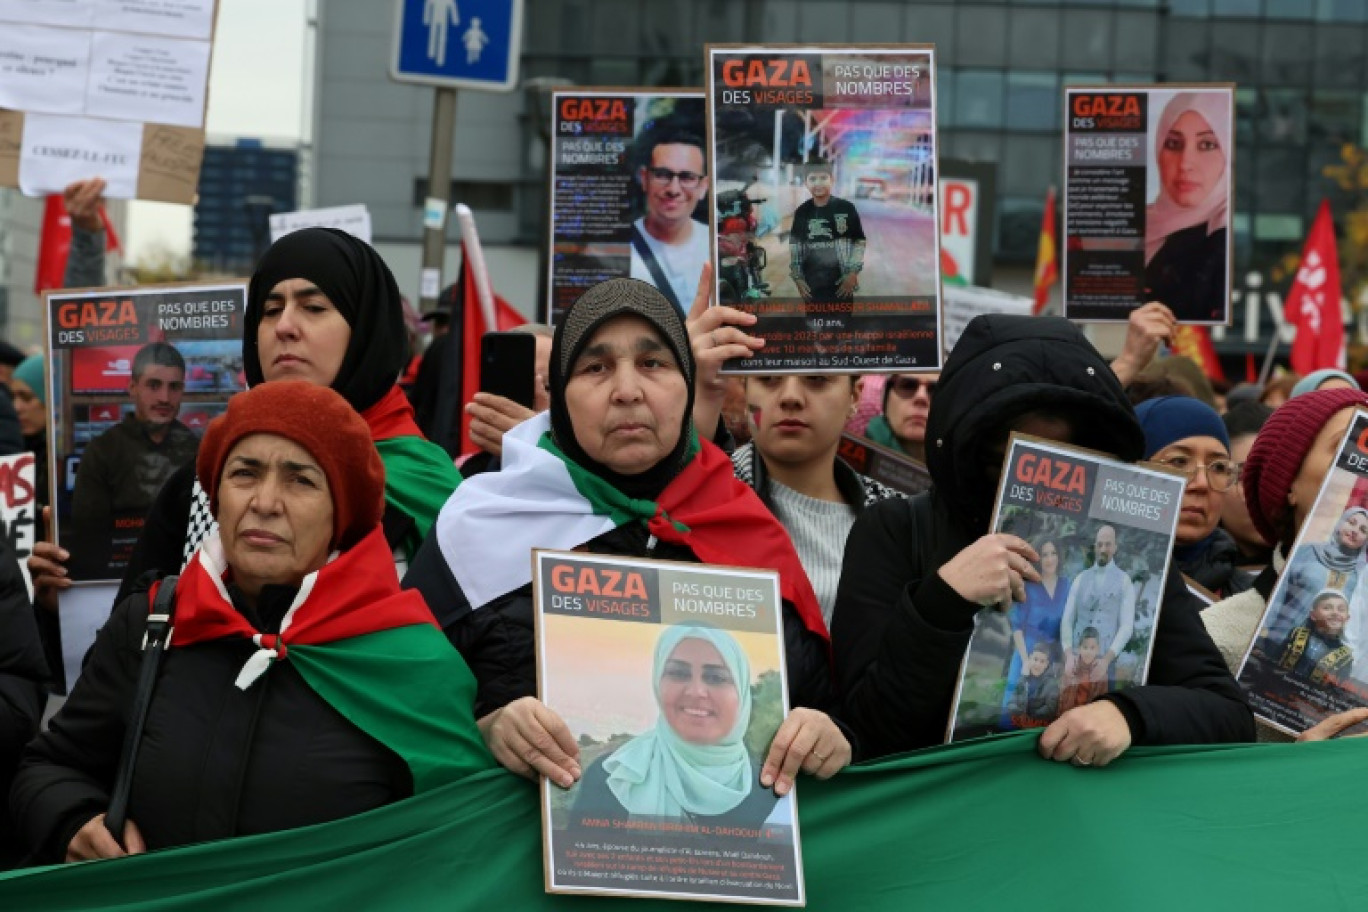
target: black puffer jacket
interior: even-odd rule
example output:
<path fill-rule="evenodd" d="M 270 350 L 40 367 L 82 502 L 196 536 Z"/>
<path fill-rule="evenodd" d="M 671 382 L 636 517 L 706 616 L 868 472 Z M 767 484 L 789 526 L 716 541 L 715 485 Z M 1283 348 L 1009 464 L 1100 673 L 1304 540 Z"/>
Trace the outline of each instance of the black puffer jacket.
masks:
<path fill-rule="evenodd" d="M 441 552 L 434 528 L 422 545 L 401 585 L 421 592 L 451 642 L 463 655 L 477 682 L 475 713 L 477 719 L 522 697 L 537 695 L 532 586 L 528 584 L 474 610 L 453 576 Z M 790 704 L 831 712 L 834 702 L 827 645 L 823 639 L 807 630 L 792 604 L 784 601 L 784 626 Z M 601 535 L 584 545 L 590 553 L 693 562 L 698 559 L 684 546 L 660 542 L 649 548 L 649 532 L 642 523 L 629 523 Z"/>
<path fill-rule="evenodd" d="M 0 539 L 0 799 L 7 793 L 21 753 L 28 742 L 37 734 L 46 698 L 43 682 L 47 676 L 42 646 L 19 566 L 13 550 L 4 539 Z M 0 871 L 11 866 L 21 855 L 8 814 L 0 813 Z"/>
<path fill-rule="evenodd" d="M 1229 534 L 1218 527 L 1205 539 L 1195 545 L 1175 548 L 1173 556 L 1181 572 L 1219 598 L 1224 598 L 1241 593 L 1252 587 L 1256 575 L 1240 569 L 1241 556 L 1237 544 Z"/>
<path fill-rule="evenodd" d="M 238 690 L 233 681 L 255 648 L 249 640 L 234 637 L 168 650 L 159 672 L 135 770 L 129 812 L 151 849 L 293 828 L 357 814 L 412 795 L 412 775 L 400 757 L 352 724 L 306 684 L 291 662 L 278 662 L 247 691 Z M 25 840 L 39 861 L 60 862 L 76 830 L 108 807 L 126 727 L 132 712 L 149 604 L 146 593 L 136 593 L 118 606 L 97 636 L 75 689 L 49 726 L 25 751 L 11 794 L 11 810 Z M 276 631 L 297 590 L 291 587 L 266 587 L 255 617 L 230 588 L 236 606 L 267 632 Z"/>
<path fill-rule="evenodd" d="M 1073 325 L 1063 319 L 990 316 L 973 319 L 947 362 L 927 424 L 928 464 L 935 488 L 909 500 L 889 500 L 869 508 L 857 520 L 847 543 L 833 626 L 837 684 L 844 696 L 842 718 L 856 733 L 864 759 L 943 742 L 958 672 L 979 606 L 960 597 L 937 573 L 939 567 L 988 531 L 995 491 L 992 446 L 1003 443 L 1003 430 L 1012 419 L 1039 408 L 1070 416 L 1080 445 L 1135 460 L 1143 451 L 1143 435 L 1120 385 L 1106 363 Z M 1253 740 L 1253 718 L 1199 617 L 1200 605 L 1172 571 L 1167 580 L 1148 685 L 1108 696 L 1128 718 L 1136 745 Z"/>

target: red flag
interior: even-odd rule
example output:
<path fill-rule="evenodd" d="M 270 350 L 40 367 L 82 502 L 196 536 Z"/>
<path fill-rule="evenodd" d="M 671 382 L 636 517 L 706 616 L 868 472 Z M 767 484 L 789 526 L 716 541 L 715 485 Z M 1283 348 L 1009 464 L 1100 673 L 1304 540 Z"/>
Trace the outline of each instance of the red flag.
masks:
<path fill-rule="evenodd" d="M 61 195 L 53 194 L 46 197 L 46 202 L 35 282 L 35 293 L 40 295 L 45 291 L 63 288 L 66 268 L 72 237 L 71 223 Z M 120 250 L 120 241 L 103 205 L 98 210 L 105 231 L 107 252 Z"/>
<path fill-rule="evenodd" d="M 1285 304 L 1284 319 L 1297 329 L 1291 352 L 1291 365 L 1293 370 L 1303 375 L 1322 368 L 1343 368 L 1345 364 L 1345 342 L 1341 306 L 1340 274 L 1334 229 L 1328 200 L 1322 200 L 1304 247 L 1301 265 L 1297 272 Z"/>
<path fill-rule="evenodd" d="M 474 395 L 479 389 L 480 359 L 480 341 L 486 331 L 511 329 L 529 322 L 500 296 L 492 291 L 497 327 L 486 326 L 471 265 L 471 258 L 466 254 L 464 241 L 460 282 L 462 293 L 462 318 L 461 333 L 462 357 L 460 454 L 464 455 L 478 451 L 469 434 L 471 416 L 464 411 L 464 405 L 472 401 Z"/>
<path fill-rule="evenodd" d="M 1039 239 L 1037 259 L 1034 278 L 1034 299 L 1033 314 L 1040 314 L 1047 305 L 1050 286 L 1058 281 L 1057 240 L 1055 229 L 1056 211 L 1056 189 L 1052 186 L 1048 191 Z"/>
<path fill-rule="evenodd" d="M 1195 362 L 1209 378 L 1220 380 L 1226 379 L 1207 327 L 1182 324 L 1177 326 L 1173 336 L 1173 349 L 1175 353 L 1186 357 Z"/>

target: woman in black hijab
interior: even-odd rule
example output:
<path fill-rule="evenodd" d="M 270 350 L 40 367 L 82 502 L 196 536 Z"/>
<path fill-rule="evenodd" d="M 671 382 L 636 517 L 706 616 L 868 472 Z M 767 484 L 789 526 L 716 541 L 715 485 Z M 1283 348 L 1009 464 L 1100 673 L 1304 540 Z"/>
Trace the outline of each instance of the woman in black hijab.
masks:
<path fill-rule="evenodd" d="M 395 551 L 400 575 L 460 478 L 444 451 L 424 439 L 396 382 L 407 361 L 407 339 L 399 290 L 392 274 L 376 250 L 347 232 L 314 226 L 283 236 L 266 251 L 251 278 L 244 324 L 243 357 L 248 386 L 277 379 L 304 379 L 333 388 L 367 421 L 386 470 L 386 508 L 383 522 L 387 540 Z M 135 590 L 137 581 L 153 570 L 159 575 L 177 572 L 215 525 L 191 462 L 171 476 L 154 502 L 119 591 L 118 602 Z M 55 544 L 34 548 L 40 573 L 61 562 Z M 35 572 L 35 584 L 65 588 L 65 578 L 39 580 Z"/>

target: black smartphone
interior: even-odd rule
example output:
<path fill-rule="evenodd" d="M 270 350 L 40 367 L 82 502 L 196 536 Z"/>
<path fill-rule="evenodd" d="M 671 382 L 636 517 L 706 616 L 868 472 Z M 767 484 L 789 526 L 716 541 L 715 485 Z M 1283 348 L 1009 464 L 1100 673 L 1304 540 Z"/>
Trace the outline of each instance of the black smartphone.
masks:
<path fill-rule="evenodd" d="M 536 340 L 532 334 L 513 331 L 486 332 L 481 340 L 480 391 L 504 397 L 531 409 L 534 404 Z"/>

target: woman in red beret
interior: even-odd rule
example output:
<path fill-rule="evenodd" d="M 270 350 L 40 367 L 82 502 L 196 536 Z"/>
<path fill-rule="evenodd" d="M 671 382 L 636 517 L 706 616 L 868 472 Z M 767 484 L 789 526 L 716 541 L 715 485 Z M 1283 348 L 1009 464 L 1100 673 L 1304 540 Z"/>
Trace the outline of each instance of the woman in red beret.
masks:
<path fill-rule="evenodd" d="M 138 687 L 146 620 L 160 588 L 128 597 L 98 635 L 76 687 L 49 727 L 26 751 L 10 797 L 14 817 L 36 860 L 52 862 L 114 857 L 151 849 L 304 826 L 360 813 L 493 766 L 472 718 L 474 679 L 417 592 L 401 592 L 380 520 L 385 508 L 385 471 L 366 422 L 336 391 L 301 380 L 280 380 L 238 395 L 206 431 L 195 465 L 218 524 L 174 583 L 171 638 L 152 692 L 133 770 L 127 822 L 116 838 L 104 824 Z"/>

